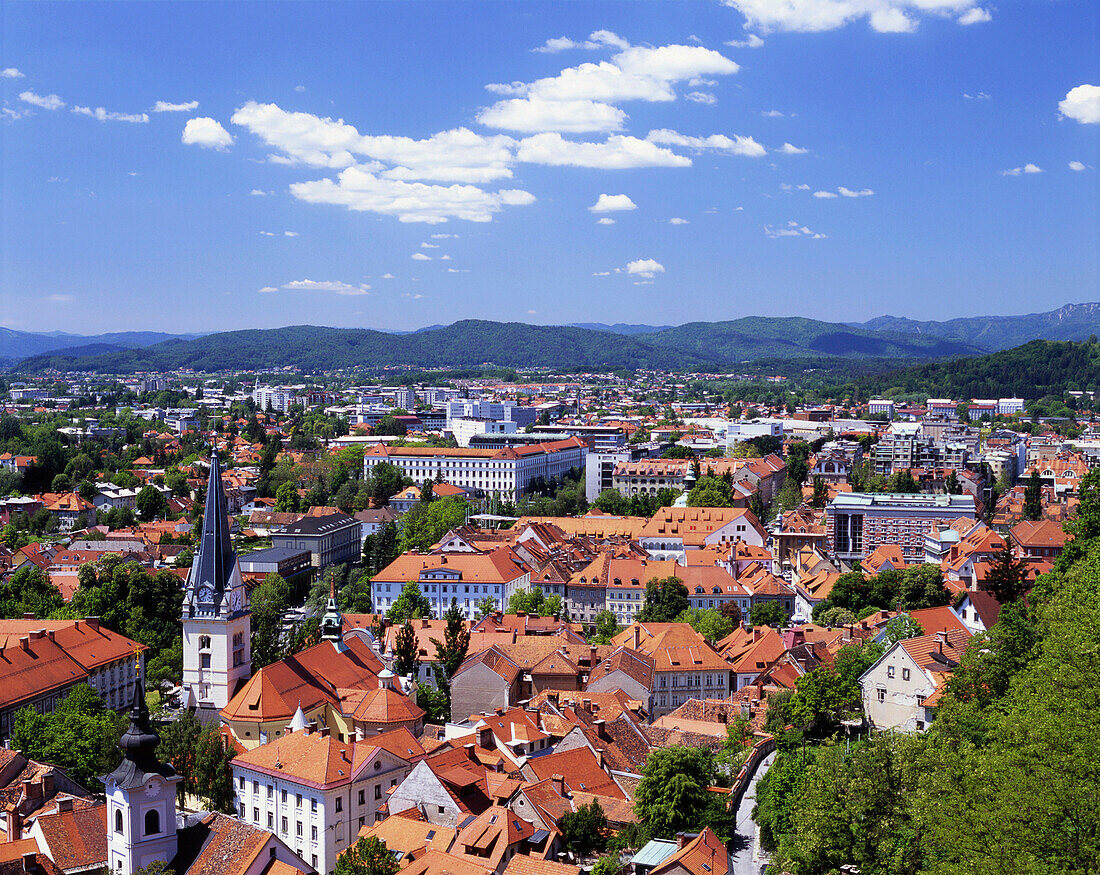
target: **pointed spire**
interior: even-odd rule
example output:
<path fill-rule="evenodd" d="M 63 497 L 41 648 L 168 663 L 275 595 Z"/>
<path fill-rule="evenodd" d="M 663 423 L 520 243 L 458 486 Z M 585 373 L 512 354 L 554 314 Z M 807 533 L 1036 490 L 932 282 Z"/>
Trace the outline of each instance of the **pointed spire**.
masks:
<path fill-rule="evenodd" d="M 168 777 L 175 775 L 171 766 L 159 762 L 155 754 L 160 740 L 150 724 L 148 711 L 140 678 L 134 685 L 133 697 L 130 710 L 130 724 L 119 740 L 119 746 L 123 754 L 123 760 L 109 776 L 115 784 L 127 788 L 140 785 L 144 780 L 144 775 L 153 773 Z"/>
<path fill-rule="evenodd" d="M 213 602 L 219 606 L 224 596 L 224 589 L 233 571 L 235 558 L 230 536 L 229 517 L 221 477 L 221 469 L 216 447 L 210 447 L 210 471 L 205 501 L 202 532 L 199 550 L 193 565 L 190 586 L 194 591 L 207 586 L 213 591 Z"/>
<path fill-rule="evenodd" d="M 308 726 L 308 722 L 299 702 L 297 708 L 288 727 L 290 732 L 299 732 L 303 730 Z"/>

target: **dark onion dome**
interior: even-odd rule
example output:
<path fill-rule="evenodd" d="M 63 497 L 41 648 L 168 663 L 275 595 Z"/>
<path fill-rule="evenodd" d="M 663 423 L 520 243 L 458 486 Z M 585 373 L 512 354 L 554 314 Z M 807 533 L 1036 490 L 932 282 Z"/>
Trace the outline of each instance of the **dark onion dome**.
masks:
<path fill-rule="evenodd" d="M 156 774 L 164 778 L 174 777 L 176 773 L 172 766 L 157 761 L 156 750 L 160 739 L 150 725 L 149 714 L 140 681 L 134 684 L 134 695 L 130 713 L 130 723 L 118 744 L 124 756 L 118 767 L 103 779 L 105 783 L 116 785 L 123 789 L 132 789 L 144 784 L 148 776 Z"/>

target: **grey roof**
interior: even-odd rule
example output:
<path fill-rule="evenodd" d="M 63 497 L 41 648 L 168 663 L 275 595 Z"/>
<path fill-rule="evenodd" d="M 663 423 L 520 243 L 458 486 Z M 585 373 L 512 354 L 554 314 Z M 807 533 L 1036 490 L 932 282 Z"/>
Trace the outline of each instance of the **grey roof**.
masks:
<path fill-rule="evenodd" d="M 238 557 L 241 565 L 261 563 L 276 563 L 303 555 L 309 556 L 309 551 L 290 547 L 271 547 L 252 552 Z"/>
<path fill-rule="evenodd" d="M 319 517 L 305 517 L 293 524 L 288 526 L 281 533 L 274 533 L 273 537 L 292 535 L 322 535 L 351 525 L 360 526 L 359 521 L 344 513 L 337 513 Z"/>
<path fill-rule="evenodd" d="M 632 858 L 631 863 L 636 866 L 655 867 L 674 854 L 677 849 L 676 841 L 652 839 Z"/>

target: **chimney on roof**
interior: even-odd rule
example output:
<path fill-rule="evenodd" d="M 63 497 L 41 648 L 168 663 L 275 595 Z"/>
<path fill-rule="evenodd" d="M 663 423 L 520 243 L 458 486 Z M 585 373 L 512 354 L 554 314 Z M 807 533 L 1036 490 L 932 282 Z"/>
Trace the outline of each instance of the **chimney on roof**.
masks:
<path fill-rule="evenodd" d="M 946 636 L 946 631 L 936 631 L 935 652 L 942 657 L 944 645 L 947 643 Z"/>
<path fill-rule="evenodd" d="M 686 845 L 688 841 L 687 834 L 682 831 L 676 833 L 676 840 L 677 850 L 682 849 Z"/>
<path fill-rule="evenodd" d="M 98 631 L 100 623 L 100 618 L 97 616 L 92 616 L 90 617 L 85 617 L 84 620 L 85 623 L 90 629 Z"/>
<path fill-rule="evenodd" d="M 492 750 L 496 748 L 495 737 L 491 729 L 486 727 L 479 730 L 478 737 L 478 745 L 484 749 L 488 750 Z"/>
<path fill-rule="evenodd" d="M 17 806 L 14 806 L 6 812 L 5 818 L 7 835 L 9 838 L 20 834 L 22 826 L 22 819 Z"/>
<path fill-rule="evenodd" d="M 43 798 L 48 798 L 52 796 L 54 792 L 55 777 L 53 772 L 48 772 L 42 776 L 41 781 L 42 794 Z"/>
<path fill-rule="evenodd" d="M 603 739 L 607 739 L 606 722 L 603 718 L 599 718 L 594 720 L 593 724 L 599 738 Z"/>
<path fill-rule="evenodd" d="M 320 737 L 325 738 L 330 737 L 330 727 L 325 726 L 320 728 L 319 733 Z"/>
<path fill-rule="evenodd" d="M 19 639 L 19 644 L 22 650 L 29 652 L 30 648 L 30 639 L 28 636 L 24 636 Z"/>
<path fill-rule="evenodd" d="M 637 650 L 640 648 L 640 624 L 634 623 L 632 627 L 632 649 Z"/>
<path fill-rule="evenodd" d="M 65 796 L 57 798 L 57 810 L 59 813 L 72 811 L 73 807 L 73 797 L 69 796 Z"/>
<path fill-rule="evenodd" d="M 32 620 L 36 619 L 36 613 L 24 613 L 22 619 L 25 620 Z"/>
<path fill-rule="evenodd" d="M 596 759 L 598 764 L 601 769 L 604 767 L 604 748 L 597 748 L 595 752 Z"/>
<path fill-rule="evenodd" d="M 430 622 L 428 618 L 422 618 L 421 627 L 422 629 L 426 629 L 430 627 Z"/>

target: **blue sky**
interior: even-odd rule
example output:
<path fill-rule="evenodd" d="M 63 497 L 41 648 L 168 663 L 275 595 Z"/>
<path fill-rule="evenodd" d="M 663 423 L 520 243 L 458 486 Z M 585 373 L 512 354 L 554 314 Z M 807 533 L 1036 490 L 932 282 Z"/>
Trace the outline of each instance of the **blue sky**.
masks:
<path fill-rule="evenodd" d="M 662 324 L 771 314 L 858 321 L 885 313 L 925 319 L 1037 311 L 1097 298 L 1100 100 L 1095 0 L 739 0 L 703 2 L 32 3 L 7 1 L 0 8 L 0 324 L 25 330 L 185 332 L 305 324 L 403 329 L 470 318 L 547 323 L 618 321 Z"/>

